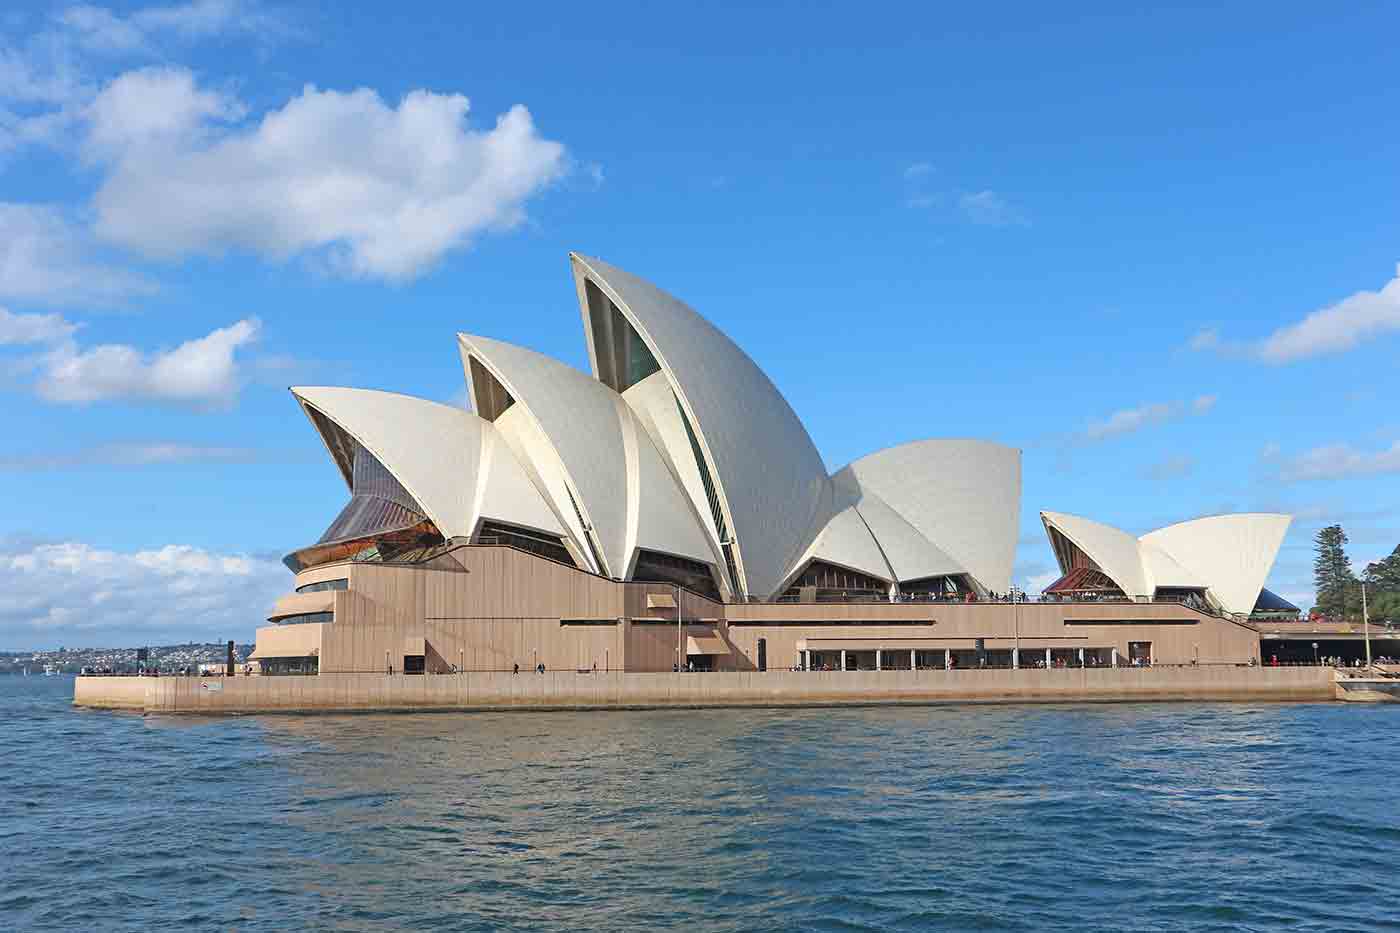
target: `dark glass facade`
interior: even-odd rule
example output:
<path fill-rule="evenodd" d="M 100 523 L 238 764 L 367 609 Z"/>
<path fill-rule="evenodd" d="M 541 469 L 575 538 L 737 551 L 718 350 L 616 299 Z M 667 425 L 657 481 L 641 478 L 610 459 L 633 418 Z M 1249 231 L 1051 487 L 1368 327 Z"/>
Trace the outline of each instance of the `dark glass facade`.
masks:
<path fill-rule="evenodd" d="M 315 544 L 288 555 L 283 562 L 294 572 L 338 560 L 369 560 L 390 561 L 443 543 L 443 538 L 422 508 L 375 456 L 353 439 L 349 439 L 351 499 Z"/>
<path fill-rule="evenodd" d="M 342 591 L 348 589 L 348 578 L 339 578 L 298 586 L 295 591 L 297 593 L 307 593 L 325 591 Z"/>
<path fill-rule="evenodd" d="M 312 623 L 333 623 L 334 613 L 327 611 L 322 612 L 304 613 L 282 617 L 273 622 L 278 625 L 286 625 Z"/>
<path fill-rule="evenodd" d="M 817 602 L 836 602 L 856 600 L 875 601 L 888 599 L 890 584 L 878 578 L 856 571 L 819 561 L 812 561 L 791 584 L 785 595 L 785 599 L 801 598 L 805 588 Z"/>
<path fill-rule="evenodd" d="M 499 544 L 511 546 L 574 567 L 575 562 L 560 538 L 543 533 L 500 522 L 484 521 L 476 541 L 482 544 Z"/>
<path fill-rule="evenodd" d="M 307 675 L 314 675 L 319 673 L 319 661 L 317 656 L 301 657 L 267 658 L 259 660 L 259 667 L 261 674 L 268 676 Z"/>
<path fill-rule="evenodd" d="M 677 584 L 687 589 L 716 601 L 720 601 L 720 595 L 709 564 L 665 553 L 639 549 L 632 580 L 642 582 L 657 582 Z"/>

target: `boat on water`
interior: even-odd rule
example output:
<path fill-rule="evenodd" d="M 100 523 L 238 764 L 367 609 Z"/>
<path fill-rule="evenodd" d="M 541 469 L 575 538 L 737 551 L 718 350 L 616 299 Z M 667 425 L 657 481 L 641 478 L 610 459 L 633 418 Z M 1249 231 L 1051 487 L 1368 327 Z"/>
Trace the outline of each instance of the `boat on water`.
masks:
<path fill-rule="evenodd" d="M 1337 678 L 1337 697 L 1343 701 L 1356 702 L 1400 702 L 1400 679 L 1392 677 L 1363 677 Z"/>
<path fill-rule="evenodd" d="M 54 676 L 62 673 L 56 665 L 49 663 L 50 664 L 45 664 L 44 671 L 44 676 Z"/>

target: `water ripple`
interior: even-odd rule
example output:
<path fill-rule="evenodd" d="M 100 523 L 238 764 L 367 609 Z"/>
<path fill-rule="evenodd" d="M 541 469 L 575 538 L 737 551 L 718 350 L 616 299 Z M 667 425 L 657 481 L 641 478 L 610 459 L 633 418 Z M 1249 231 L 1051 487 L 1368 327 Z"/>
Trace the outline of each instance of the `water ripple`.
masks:
<path fill-rule="evenodd" d="M 701 929 L 723 931 L 1400 930 L 1389 883 L 1400 852 L 1400 818 L 1392 801 L 1400 709 L 1337 705 L 1129 705 L 512 714 L 198 718 L 74 711 L 68 678 L 0 678 L 0 705 L 10 752 L 0 774 L 0 916 L 6 929 L 638 930 Z"/>

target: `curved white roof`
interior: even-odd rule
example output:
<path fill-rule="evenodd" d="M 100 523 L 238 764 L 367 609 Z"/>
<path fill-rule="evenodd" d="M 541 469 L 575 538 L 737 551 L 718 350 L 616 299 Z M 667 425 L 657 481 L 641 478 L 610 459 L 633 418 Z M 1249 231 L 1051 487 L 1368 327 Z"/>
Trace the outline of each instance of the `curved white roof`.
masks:
<path fill-rule="evenodd" d="M 1291 521 L 1291 516 L 1272 513 L 1248 513 L 1208 517 L 1175 524 L 1135 538 L 1127 532 L 1077 516 L 1048 512 L 1041 513 L 1047 528 L 1057 530 L 1088 555 L 1129 596 L 1152 596 L 1158 588 L 1204 588 L 1225 612 L 1247 615 L 1253 610 Z"/>
<path fill-rule="evenodd" d="M 1051 512 L 1041 512 L 1041 518 L 1048 528 L 1054 528 L 1092 559 L 1107 576 L 1111 579 L 1129 596 L 1150 596 L 1153 591 L 1148 582 L 1137 538 L 1129 533 L 1108 525 L 1073 515 Z"/>
<path fill-rule="evenodd" d="M 302 405 L 323 415 L 373 454 L 419 504 L 445 537 L 471 536 L 481 517 L 491 517 L 554 534 L 564 533 L 556 517 L 504 446 L 492 425 L 463 409 L 396 393 L 340 387 L 294 387 L 290 390 Z"/>
<path fill-rule="evenodd" d="M 893 573 L 872 533 L 854 506 L 848 506 L 833 517 L 791 569 L 784 581 L 784 589 L 813 559 L 851 569 L 888 582 L 894 581 Z"/>
<path fill-rule="evenodd" d="M 854 461 L 837 474 L 838 483 L 854 483 L 863 491 L 874 494 L 986 589 L 1004 591 L 1010 587 L 1017 540 L 1021 483 L 1021 450 L 978 440 L 925 440 L 888 448 Z"/>
<path fill-rule="evenodd" d="M 873 493 L 856 489 L 853 506 L 868 527 L 898 581 L 903 582 L 930 577 L 967 573 L 967 568 L 930 541 L 903 517 Z M 843 493 L 850 492 L 850 487 L 841 488 L 848 482 L 855 483 L 848 473 L 837 474 L 836 480 Z"/>
<path fill-rule="evenodd" d="M 834 511 L 826 466 L 796 414 L 762 370 L 728 337 L 684 303 L 646 281 L 603 262 L 571 253 L 594 374 L 600 376 L 599 357 L 585 293 L 585 280 L 592 281 L 630 323 L 661 367 L 692 427 L 713 477 L 714 486 L 730 533 L 743 589 L 760 599 L 775 593 L 789 569 Z M 671 459 L 679 459 L 685 451 L 671 451 Z M 700 501 L 696 508 L 706 511 L 709 503 Z M 654 437 L 659 446 L 669 439 Z"/>
<path fill-rule="evenodd" d="M 556 507 L 572 511 L 574 502 L 591 528 L 607 575 L 622 579 L 629 574 L 639 546 L 712 564 L 715 558 L 684 496 L 636 416 L 616 392 L 582 372 L 552 358 L 518 346 L 473 335 L 458 334 L 464 357 L 473 357 L 503 385 L 516 402 L 497 419 L 498 424 L 520 418 L 514 408 L 529 414 L 538 429 L 538 441 L 524 447 L 540 473 L 557 472 L 569 487 Z"/>
<path fill-rule="evenodd" d="M 1164 527 L 1141 537 L 1144 544 L 1158 547 L 1169 553 L 1188 571 L 1206 581 L 1211 593 L 1227 612 L 1249 614 L 1254 608 L 1292 519 L 1289 515 L 1273 513 L 1241 513 L 1201 518 Z"/>

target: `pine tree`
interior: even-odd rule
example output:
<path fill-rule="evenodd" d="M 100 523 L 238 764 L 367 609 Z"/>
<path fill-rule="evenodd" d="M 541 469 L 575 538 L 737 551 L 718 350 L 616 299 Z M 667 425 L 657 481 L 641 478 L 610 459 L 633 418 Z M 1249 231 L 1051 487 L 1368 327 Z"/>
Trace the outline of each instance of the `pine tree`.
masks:
<path fill-rule="evenodd" d="M 1315 547 L 1317 554 L 1314 564 L 1314 578 L 1316 594 L 1316 608 L 1327 616 L 1343 617 L 1347 614 L 1349 590 L 1356 590 L 1355 600 L 1359 603 L 1359 591 L 1355 588 L 1356 581 L 1345 553 L 1345 547 L 1348 541 L 1347 537 L 1340 524 L 1322 528 L 1315 537 Z"/>
<path fill-rule="evenodd" d="M 1368 590 L 1373 592 L 1390 591 L 1400 592 L 1400 546 L 1397 546 L 1391 555 L 1379 561 L 1369 564 L 1365 569 L 1363 577 L 1368 586 Z"/>

